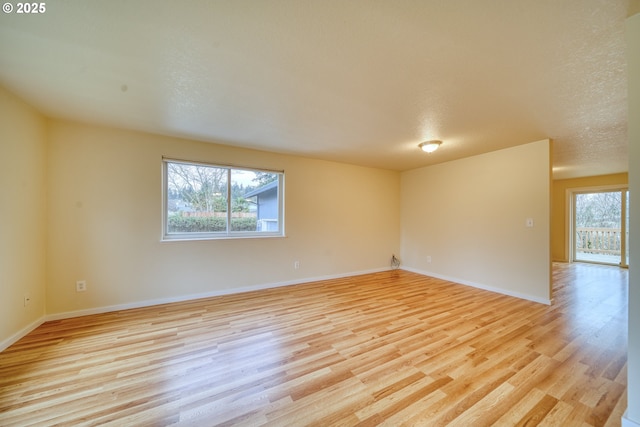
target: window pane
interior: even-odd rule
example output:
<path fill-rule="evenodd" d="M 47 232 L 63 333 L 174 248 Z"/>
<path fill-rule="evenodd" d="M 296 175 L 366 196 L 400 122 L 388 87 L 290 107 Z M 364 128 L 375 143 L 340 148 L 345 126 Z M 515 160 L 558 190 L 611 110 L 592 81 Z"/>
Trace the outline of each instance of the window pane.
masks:
<path fill-rule="evenodd" d="M 196 233 L 227 232 L 227 183 L 228 169 L 208 166 L 180 163 L 167 162 L 167 233 Z"/>
<path fill-rule="evenodd" d="M 231 177 L 231 232 L 276 232 L 280 231 L 279 222 L 279 200 L 278 183 L 279 173 L 239 170 L 232 170 Z"/>
<path fill-rule="evenodd" d="M 613 192 L 600 192 L 576 194 L 575 203 L 575 260 L 580 261 L 595 262 L 613 264 L 620 264 L 621 257 L 622 238 L 621 233 L 621 191 Z"/>
<path fill-rule="evenodd" d="M 233 238 L 238 237 L 277 237 L 284 236 L 282 187 L 285 174 L 281 172 L 271 172 L 212 165 L 165 159 L 164 199 L 165 203 L 163 239 L 172 240 Z"/>

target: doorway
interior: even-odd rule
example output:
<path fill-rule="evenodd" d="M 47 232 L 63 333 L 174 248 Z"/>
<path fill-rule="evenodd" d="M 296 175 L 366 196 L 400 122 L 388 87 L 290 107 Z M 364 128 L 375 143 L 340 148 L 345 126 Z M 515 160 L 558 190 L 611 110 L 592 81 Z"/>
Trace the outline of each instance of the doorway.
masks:
<path fill-rule="evenodd" d="M 629 209 L 629 190 L 623 186 L 618 188 L 578 189 L 571 191 L 571 262 L 584 262 L 613 265 L 628 267 Z"/>

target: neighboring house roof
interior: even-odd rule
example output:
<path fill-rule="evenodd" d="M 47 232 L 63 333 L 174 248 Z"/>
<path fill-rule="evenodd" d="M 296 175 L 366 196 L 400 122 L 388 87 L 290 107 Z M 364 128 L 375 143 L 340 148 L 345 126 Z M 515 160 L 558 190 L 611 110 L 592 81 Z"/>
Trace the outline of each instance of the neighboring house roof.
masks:
<path fill-rule="evenodd" d="M 194 212 L 195 210 L 191 205 L 191 204 L 180 199 L 169 199 L 168 202 L 168 210 L 171 211 Z"/>
<path fill-rule="evenodd" d="M 249 192 L 244 195 L 245 198 L 256 196 L 276 188 L 278 184 L 278 180 L 276 180 L 269 183 L 255 189 Z"/>

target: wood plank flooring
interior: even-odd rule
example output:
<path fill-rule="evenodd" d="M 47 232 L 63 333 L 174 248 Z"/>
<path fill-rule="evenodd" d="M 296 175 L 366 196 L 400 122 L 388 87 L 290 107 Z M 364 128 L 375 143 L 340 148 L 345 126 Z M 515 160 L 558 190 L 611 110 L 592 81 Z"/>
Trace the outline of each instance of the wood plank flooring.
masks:
<path fill-rule="evenodd" d="M 554 264 L 554 302 L 550 307 L 400 270 L 64 320 L 48 322 L 0 354 L 0 426 L 104 425 L 119 426 L 305 426 L 618 426 L 626 404 L 627 271 L 614 267 L 579 264 Z"/>

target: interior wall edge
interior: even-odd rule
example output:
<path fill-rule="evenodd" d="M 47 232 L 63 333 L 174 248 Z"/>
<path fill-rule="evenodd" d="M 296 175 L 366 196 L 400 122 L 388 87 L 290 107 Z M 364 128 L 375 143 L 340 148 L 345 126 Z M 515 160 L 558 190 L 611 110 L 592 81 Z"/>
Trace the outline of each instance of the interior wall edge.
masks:
<path fill-rule="evenodd" d="M 480 283 L 458 278 L 422 270 L 410 267 L 402 267 L 402 269 L 411 272 L 455 283 L 460 285 L 467 286 L 495 293 L 543 304 L 547 305 L 551 305 L 552 301 L 551 299 L 541 298 L 537 296 L 504 289 Z"/>
<path fill-rule="evenodd" d="M 18 341 L 22 338 L 30 333 L 38 327 L 47 321 L 46 316 L 43 315 L 39 318 L 20 330 L 16 332 L 12 335 L 1 341 L 0 342 L 0 353 L 6 349 Z"/>

